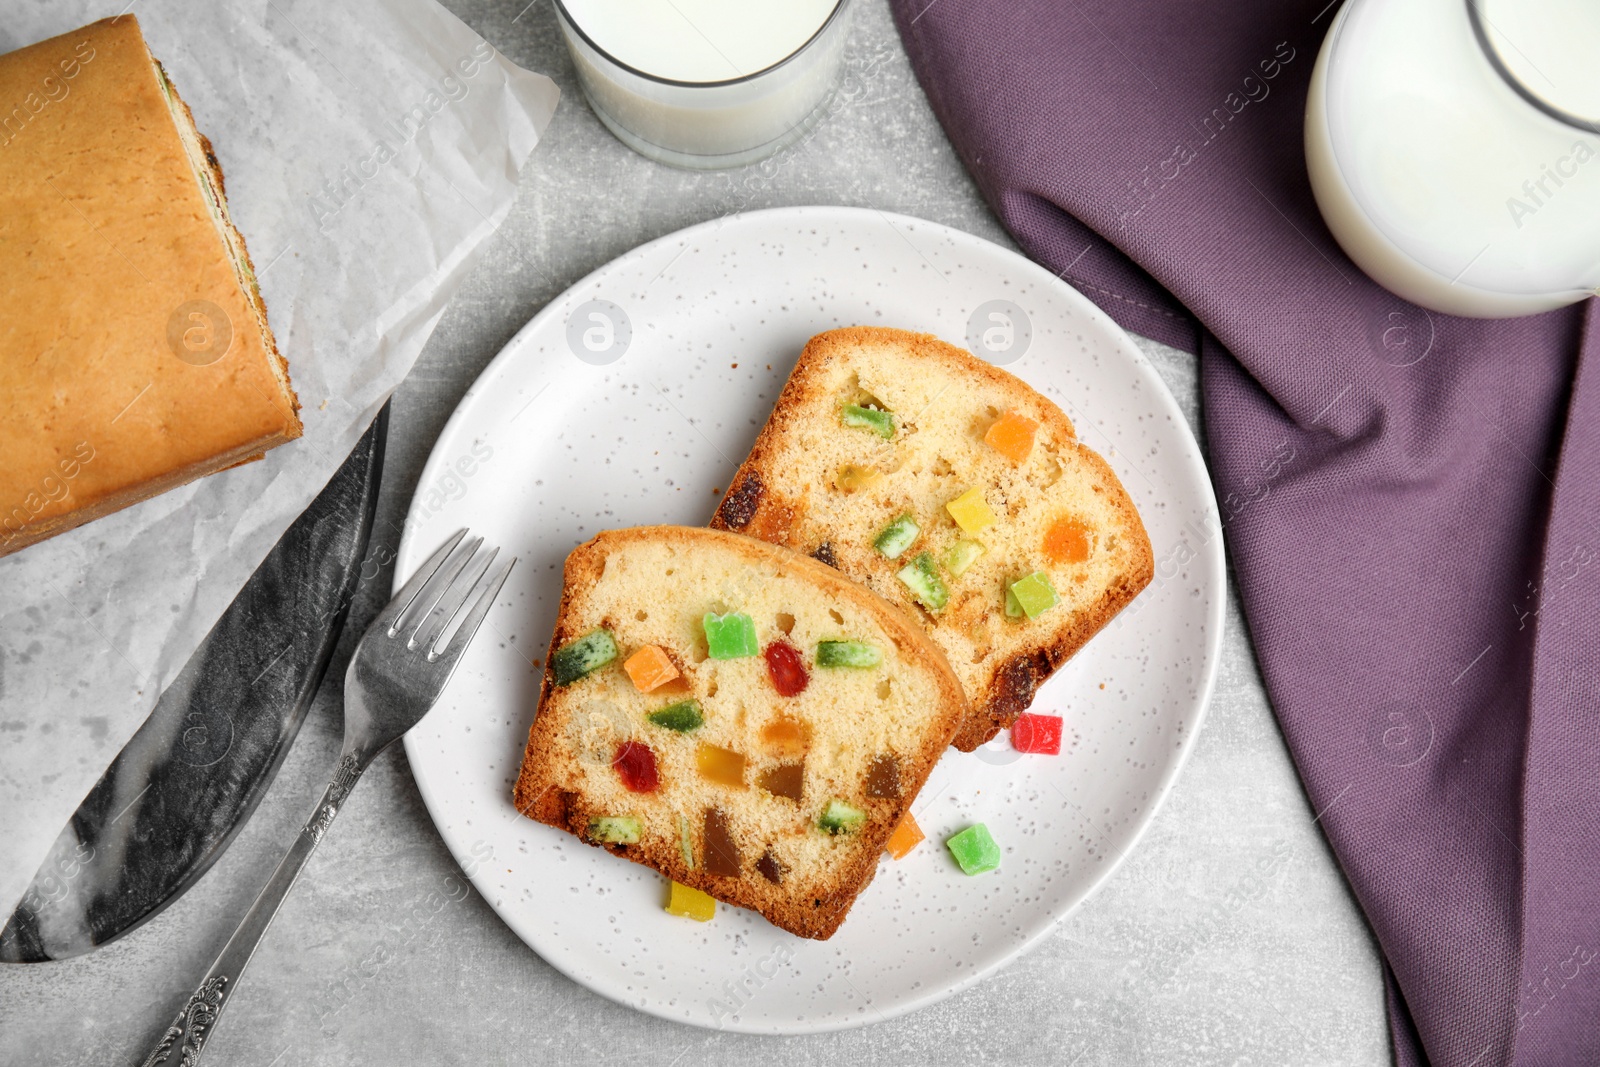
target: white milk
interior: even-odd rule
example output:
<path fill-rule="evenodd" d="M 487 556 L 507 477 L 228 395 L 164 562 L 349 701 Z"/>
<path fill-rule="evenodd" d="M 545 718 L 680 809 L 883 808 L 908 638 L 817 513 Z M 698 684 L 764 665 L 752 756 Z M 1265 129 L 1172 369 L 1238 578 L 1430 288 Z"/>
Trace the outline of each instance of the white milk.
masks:
<path fill-rule="evenodd" d="M 1490 316 L 1532 313 L 1584 298 L 1600 284 L 1600 134 L 1553 118 L 1520 94 L 1496 68 L 1475 35 L 1464 0 L 1349 0 L 1331 28 L 1314 76 L 1307 116 L 1306 149 L 1313 189 L 1331 230 L 1354 260 L 1380 283 L 1408 299 L 1447 313 Z M 1600 4 L 1592 0 L 1483 0 L 1487 41 L 1526 88 L 1553 107 L 1600 117 Z"/>
<path fill-rule="evenodd" d="M 724 0 L 562 0 L 568 18 L 587 35 L 593 44 L 629 68 L 664 79 L 698 83 L 724 81 L 749 76 L 773 66 L 800 49 L 822 27 L 837 5 L 837 0 L 782 0 L 775 2 Z"/>
<path fill-rule="evenodd" d="M 680 166 L 705 168 L 741 165 L 755 161 L 796 140 L 820 118 L 838 73 L 848 26 L 849 0 L 785 0 L 775 3 L 728 0 L 558 0 L 558 15 L 586 97 L 598 116 L 623 141 L 647 156 Z"/>

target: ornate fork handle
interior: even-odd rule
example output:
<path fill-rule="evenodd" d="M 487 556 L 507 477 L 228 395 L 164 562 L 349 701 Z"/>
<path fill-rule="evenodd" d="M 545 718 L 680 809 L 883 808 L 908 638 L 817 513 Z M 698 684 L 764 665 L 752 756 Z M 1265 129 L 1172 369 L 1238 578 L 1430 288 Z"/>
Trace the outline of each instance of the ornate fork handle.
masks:
<path fill-rule="evenodd" d="M 181 1067 L 194 1067 L 211 1030 L 244 969 L 298 877 L 367 765 L 355 753 L 344 753 L 321 800 L 296 839 L 206 975 L 140 1067 L 156 1067 L 171 1061 Z"/>
<path fill-rule="evenodd" d="M 175 1057 L 182 1067 L 193 1067 L 245 968 L 305 865 L 337 815 L 348 794 L 373 758 L 417 724 L 437 701 L 508 576 L 515 558 L 494 567 L 499 549 L 484 546 L 482 537 L 466 541 L 467 530 L 460 530 L 439 547 L 373 621 L 358 643 L 345 676 L 344 746 L 341 758 L 318 806 L 200 984 L 142 1065 L 156 1067 Z M 452 635 L 445 639 L 447 630 L 458 621 Z"/>

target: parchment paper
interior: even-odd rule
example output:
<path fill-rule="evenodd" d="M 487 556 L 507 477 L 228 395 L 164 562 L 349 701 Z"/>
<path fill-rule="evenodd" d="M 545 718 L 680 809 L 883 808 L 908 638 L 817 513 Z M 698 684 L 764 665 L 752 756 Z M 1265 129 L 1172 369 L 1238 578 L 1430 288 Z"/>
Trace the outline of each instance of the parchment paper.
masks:
<path fill-rule="evenodd" d="M 280 535 L 321 489 L 415 360 L 479 248 L 511 208 L 520 170 L 550 119 L 559 93 L 549 80 L 516 67 L 433 0 L 143 0 L 128 6 L 221 159 L 233 219 L 248 242 L 273 327 L 303 407 L 305 436 L 252 463 L 204 479 L 0 560 L 0 923 L 9 915 L 68 818 Z M 117 3 L 11 0 L 0 28 L 0 53 L 129 9 Z"/>

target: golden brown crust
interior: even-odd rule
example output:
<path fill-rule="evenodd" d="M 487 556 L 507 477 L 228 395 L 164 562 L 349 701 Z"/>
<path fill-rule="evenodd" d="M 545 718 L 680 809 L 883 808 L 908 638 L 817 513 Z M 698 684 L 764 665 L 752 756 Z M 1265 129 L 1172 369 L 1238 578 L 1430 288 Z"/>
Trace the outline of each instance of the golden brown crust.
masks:
<path fill-rule="evenodd" d="M 0 555 L 262 453 L 301 434 L 295 399 L 256 293 L 245 291 L 176 124 L 180 101 L 170 107 L 133 15 L 105 20 L 0 58 L 0 100 L 19 107 L 0 117 L 0 315 L 0 452 Z M 232 324 L 232 343 L 225 356 L 207 365 L 184 362 L 168 344 L 168 328 L 181 306 L 195 299 L 215 304 Z M 213 157 L 201 165 L 221 184 Z"/>
<path fill-rule="evenodd" d="M 1090 606 L 1053 630 L 1041 630 L 1041 639 L 1006 658 L 979 689 L 969 692 L 971 710 L 952 743 L 967 752 L 990 740 L 1028 708 L 1039 686 L 1151 582 L 1155 558 L 1138 512 L 1110 466 L 1097 453 L 1077 441 L 1072 423 L 1059 408 L 1018 378 L 930 335 L 889 328 L 862 326 L 827 331 L 808 342 L 761 433 L 731 482 L 729 493 L 708 524 L 713 528 L 738 530 L 803 552 L 832 554 L 825 532 L 812 529 L 802 536 L 808 509 L 804 494 L 823 491 L 815 486 L 781 486 L 773 473 L 787 445 L 808 419 L 806 408 L 837 353 L 877 346 L 894 346 L 1030 400 L 1029 410 L 1064 440 L 1070 440 L 1080 463 L 1093 470 L 1108 494 L 1133 547 L 1125 572 Z M 921 614 L 923 625 L 938 625 Z"/>
<path fill-rule="evenodd" d="M 262 340 L 291 409 L 291 428 L 284 440 L 292 440 L 302 435 L 303 427 L 298 417 L 301 405 L 290 379 L 287 361 L 277 346 L 256 274 L 254 263 L 243 235 L 235 226 L 227 207 L 224 175 L 210 139 L 198 130 L 192 110 L 158 62 L 157 67 L 190 127 L 194 128 L 202 148 L 205 167 L 217 195 L 222 211 L 221 221 L 238 262 L 242 264 L 246 277 L 241 280 L 241 288 L 255 313 Z M 245 461 L 262 458 L 263 452 Z"/>
<path fill-rule="evenodd" d="M 637 845 L 596 845 L 728 903 L 758 911 L 776 926 L 807 938 L 826 939 L 836 931 L 857 896 L 873 878 L 886 841 L 927 778 L 966 713 L 966 698 L 943 653 L 905 614 L 823 563 L 738 534 L 683 527 L 639 527 L 601 533 L 569 554 L 564 569 L 562 595 L 540 689 L 539 710 L 528 736 L 522 767 L 512 795 L 516 808 L 528 817 L 569 832 L 589 843 L 585 833 L 589 818 L 606 813 L 586 807 L 581 793 L 567 788 L 563 779 L 560 725 L 547 712 L 555 692 L 551 661 L 556 650 L 578 636 L 575 605 L 602 576 L 608 554 L 635 540 L 670 540 L 685 546 L 733 547 L 748 560 L 777 563 L 782 572 L 799 576 L 839 602 L 862 608 L 889 634 L 903 656 L 932 668 L 942 697 L 928 728 L 928 743 L 915 753 L 901 753 L 900 797 L 865 801 L 871 817 L 845 860 L 831 875 L 832 891 L 801 901 L 758 877 L 718 877 L 686 865 L 678 849 L 642 842 Z"/>

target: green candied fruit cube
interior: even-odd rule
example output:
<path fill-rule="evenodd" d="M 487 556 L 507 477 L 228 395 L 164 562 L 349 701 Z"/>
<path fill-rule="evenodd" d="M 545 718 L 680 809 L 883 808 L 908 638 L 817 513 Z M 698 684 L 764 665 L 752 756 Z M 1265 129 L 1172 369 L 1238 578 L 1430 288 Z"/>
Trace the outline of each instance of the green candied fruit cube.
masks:
<path fill-rule="evenodd" d="M 599 628 L 563 645 L 551 658 L 555 686 L 565 686 L 577 681 L 615 660 L 618 655 L 618 647 L 612 634 L 604 628 Z"/>
<path fill-rule="evenodd" d="M 1007 587 L 1004 594 L 1005 604 L 1005 613 L 1007 617 L 1016 618 L 1022 617 L 1023 611 L 1021 606 L 1011 588 Z"/>
<path fill-rule="evenodd" d="M 823 668 L 849 668 L 862 669 L 878 666 L 882 661 L 881 651 L 870 643 L 851 640 L 820 641 L 817 646 L 816 661 L 817 666 Z"/>
<path fill-rule="evenodd" d="M 817 825 L 821 830 L 832 835 L 836 835 L 857 830 L 865 823 L 867 817 L 866 812 L 837 798 L 833 798 L 828 801 L 818 819 Z"/>
<path fill-rule="evenodd" d="M 694 871 L 696 865 L 693 852 L 691 830 L 687 816 L 679 814 L 680 843 L 680 852 L 687 868 Z"/>
<path fill-rule="evenodd" d="M 1001 865 L 1001 850 L 983 823 L 977 823 L 946 839 L 946 846 L 964 873 L 970 876 L 993 871 Z"/>
<path fill-rule="evenodd" d="M 588 820 L 587 835 L 591 841 L 609 844 L 631 844 L 638 843 L 640 839 L 641 827 L 638 819 L 625 816 L 593 817 Z"/>
<path fill-rule="evenodd" d="M 688 732 L 698 728 L 704 724 L 704 716 L 700 706 L 695 699 L 687 699 L 666 706 L 646 715 L 648 721 L 657 726 L 680 733 Z"/>
<path fill-rule="evenodd" d="M 753 619 L 747 614 L 733 611 L 723 615 L 707 612 L 702 619 L 710 658 L 724 660 L 755 656 L 759 651 Z"/>
<path fill-rule="evenodd" d="M 946 552 L 944 559 L 945 565 L 952 575 L 959 577 L 967 569 L 985 552 L 985 545 L 975 540 L 960 539 L 953 543 Z"/>
<path fill-rule="evenodd" d="M 850 404 L 844 406 L 841 412 L 841 426 L 866 430 L 886 439 L 892 438 L 895 432 L 895 423 L 892 412 Z"/>
<path fill-rule="evenodd" d="M 931 553 L 924 551 L 897 573 L 899 580 L 909 588 L 918 601 L 931 611 L 938 611 L 944 608 L 948 601 L 948 589 L 938 575 L 937 568 Z"/>
<path fill-rule="evenodd" d="M 921 529 L 910 514 L 902 514 L 882 530 L 874 541 L 874 546 L 881 554 L 890 559 L 894 559 L 898 557 L 915 542 Z"/>
<path fill-rule="evenodd" d="M 1008 590 L 1022 611 L 1030 619 L 1034 618 L 1058 604 L 1059 599 L 1046 573 L 1042 571 L 1036 571 L 1012 583 Z"/>

